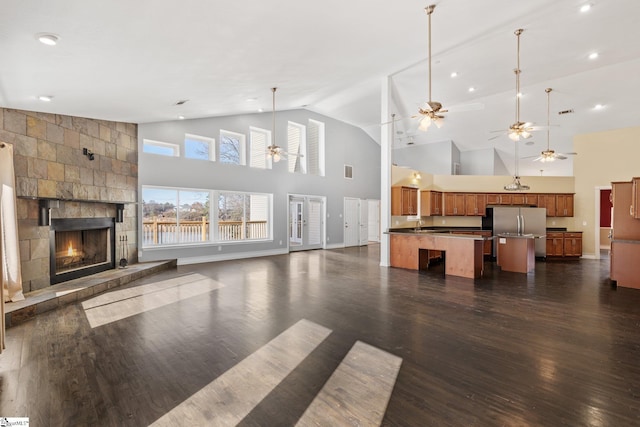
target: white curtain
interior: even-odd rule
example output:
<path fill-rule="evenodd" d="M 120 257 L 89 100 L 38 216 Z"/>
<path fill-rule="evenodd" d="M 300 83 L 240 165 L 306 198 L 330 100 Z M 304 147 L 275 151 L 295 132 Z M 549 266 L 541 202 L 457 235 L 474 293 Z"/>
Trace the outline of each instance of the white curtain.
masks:
<path fill-rule="evenodd" d="M 14 167 L 13 162 L 13 146 L 9 144 L 0 142 L 0 269 L 3 293 L 2 304 L 2 325 L 0 335 L 0 348 L 4 348 L 4 301 L 18 301 L 24 299 L 22 284 L 19 247 Z"/>

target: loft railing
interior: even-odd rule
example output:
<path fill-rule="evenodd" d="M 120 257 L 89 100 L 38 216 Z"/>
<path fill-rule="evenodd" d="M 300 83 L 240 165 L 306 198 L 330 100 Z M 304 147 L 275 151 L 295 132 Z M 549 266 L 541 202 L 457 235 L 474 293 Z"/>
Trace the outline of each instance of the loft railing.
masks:
<path fill-rule="evenodd" d="M 142 230 L 143 246 L 166 244 L 191 243 L 205 242 L 210 240 L 210 231 L 209 222 L 205 217 L 200 221 L 181 221 L 178 223 L 174 220 L 159 219 L 155 218 L 152 220 L 144 220 L 142 224 Z M 268 237 L 267 228 L 267 221 L 218 221 L 218 235 L 216 241 L 237 241 L 251 239 L 264 239 Z"/>

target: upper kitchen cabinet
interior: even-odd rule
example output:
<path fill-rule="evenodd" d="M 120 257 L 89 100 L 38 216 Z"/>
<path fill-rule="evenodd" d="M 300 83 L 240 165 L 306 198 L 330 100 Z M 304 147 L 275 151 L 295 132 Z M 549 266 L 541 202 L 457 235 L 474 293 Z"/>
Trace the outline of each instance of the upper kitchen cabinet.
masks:
<path fill-rule="evenodd" d="M 391 187 L 391 216 L 413 216 L 418 214 L 418 188 L 404 187 Z"/>
<path fill-rule="evenodd" d="M 636 219 L 640 219 L 640 177 L 634 177 L 632 180 L 632 194 L 631 215 Z"/>
<path fill-rule="evenodd" d="M 556 200 L 556 217 L 574 217 L 574 194 L 558 194 L 555 196 Z"/>
<path fill-rule="evenodd" d="M 612 236 L 614 240 L 640 240 L 640 222 L 631 215 L 633 212 L 633 182 L 612 182 L 612 201 L 613 205 L 612 216 L 612 225 L 613 227 Z"/>
<path fill-rule="evenodd" d="M 436 191 L 420 191 L 420 216 L 441 216 L 442 214 L 443 195 L 442 192 Z"/>
<path fill-rule="evenodd" d="M 539 195 L 537 194 L 525 194 L 524 197 L 524 204 L 528 206 L 534 207 L 538 207 L 538 203 Z"/>
<path fill-rule="evenodd" d="M 546 208 L 547 212 L 547 217 L 556 217 L 556 195 L 552 194 L 538 194 L 538 207 Z"/>
<path fill-rule="evenodd" d="M 511 205 L 512 203 L 512 194 L 488 194 L 486 195 L 487 199 L 487 205 Z"/>
<path fill-rule="evenodd" d="M 486 194 L 478 193 L 470 193 L 464 195 L 465 215 L 470 216 L 484 216 L 486 212 L 487 198 Z"/>
<path fill-rule="evenodd" d="M 461 216 L 465 215 L 465 193 L 444 193 L 444 214 L 447 216 L 454 216 L 456 215 Z"/>

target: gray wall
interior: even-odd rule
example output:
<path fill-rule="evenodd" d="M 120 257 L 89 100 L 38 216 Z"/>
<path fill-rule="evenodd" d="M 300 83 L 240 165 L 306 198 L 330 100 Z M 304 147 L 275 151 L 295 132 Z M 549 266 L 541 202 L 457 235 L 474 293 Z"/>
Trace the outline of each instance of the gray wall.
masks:
<path fill-rule="evenodd" d="M 403 166 L 437 175 L 451 175 L 453 166 L 453 143 L 449 141 L 415 145 L 394 149 L 392 153 L 393 163 L 399 166 Z"/>
<path fill-rule="evenodd" d="M 499 175 L 508 176 L 513 174 L 508 170 L 508 169 L 502 159 L 499 155 L 497 151 L 493 150 L 494 152 L 494 169 L 493 167 L 494 172 L 493 175 L 494 175 L 501 176 Z"/>
<path fill-rule="evenodd" d="M 359 128 L 303 109 L 278 112 L 276 118 L 276 143 L 286 149 L 287 121 L 306 124 L 309 118 L 325 123 L 325 177 L 288 173 L 286 161 L 275 162 L 271 170 L 254 169 L 247 166 L 227 165 L 216 162 L 160 156 L 144 153 L 142 147 L 144 139 L 180 144 L 184 154 L 184 134 L 188 133 L 215 138 L 218 143 L 220 129 L 246 134 L 248 139 L 249 126 L 272 130 L 272 114 L 266 113 L 142 124 L 138 125 L 139 156 L 139 185 L 147 185 L 272 193 L 274 218 L 273 241 L 231 244 L 217 245 L 202 245 L 190 247 L 141 249 L 141 261 L 165 259 L 199 257 L 242 256 L 247 253 L 286 250 L 287 246 L 288 203 L 287 195 L 291 193 L 323 196 L 327 197 L 327 245 L 334 245 L 343 243 L 343 197 L 380 199 L 380 146 Z M 353 179 L 344 179 L 344 164 L 353 165 Z"/>
<path fill-rule="evenodd" d="M 461 154 L 461 175 L 481 175 L 485 176 L 490 175 L 494 175 L 494 166 L 496 154 L 494 148 L 464 151 Z"/>

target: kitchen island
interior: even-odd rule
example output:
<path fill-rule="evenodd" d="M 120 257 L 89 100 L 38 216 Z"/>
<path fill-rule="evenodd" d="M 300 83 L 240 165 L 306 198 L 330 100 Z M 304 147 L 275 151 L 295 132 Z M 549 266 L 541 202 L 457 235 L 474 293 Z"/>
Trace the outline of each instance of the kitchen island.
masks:
<path fill-rule="evenodd" d="M 504 271 L 527 273 L 534 271 L 535 267 L 535 240 L 545 237 L 544 235 L 509 233 L 501 233 L 496 236 L 497 240 L 497 265 Z"/>
<path fill-rule="evenodd" d="M 493 239 L 489 237 L 465 234 L 452 234 L 448 231 L 446 232 L 430 230 L 414 230 L 408 229 L 404 231 L 389 231 L 390 239 L 390 263 L 392 267 L 396 267 L 417 270 L 427 268 L 429 263 L 429 250 L 435 250 L 442 251 L 444 256 L 445 274 L 469 278 L 478 278 L 482 276 L 484 259 L 483 252 L 484 241 Z"/>

